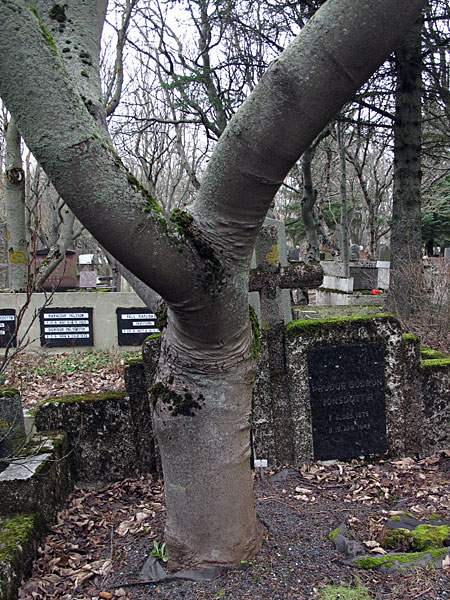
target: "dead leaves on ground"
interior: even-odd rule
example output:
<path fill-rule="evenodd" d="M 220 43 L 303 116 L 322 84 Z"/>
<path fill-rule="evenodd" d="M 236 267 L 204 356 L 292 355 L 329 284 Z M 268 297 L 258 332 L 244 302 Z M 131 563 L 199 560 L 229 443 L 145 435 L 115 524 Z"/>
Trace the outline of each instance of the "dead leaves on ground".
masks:
<path fill-rule="evenodd" d="M 344 503 L 362 503 L 368 505 L 389 503 L 397 505 L 408 504 L 408 510 L 419 515 L 424 515 L 441 512 L 448 513 L 450 509 L 449 485 L 450 481 L 450 451 L 445 450 L 435 455 L 421 460 L 406 458 L 394 460 L 380 461 L 374 464 L 367 464 L 361 461 L 324 465 L 319 462 L 300 469 L 300 476 L 304 482 L 296 488 L 295 499 L 307 502 L 315 502 L 317 495 L 314 491 L 325 493 L 330 497 L 342 497 L 342 489 L 346 490 L 343 499 Z"/>
<path fill-rule="evenodd" d="M 129 554 L 133 553 L 133 547 L 139 539 L 145 538 L 149 542 L 157 537 L 153 522 L 164 512 L 162 484 L 149 477 L 136 480 L 127 480 L 105 487 L 98 491 L 76 490 L 67 508 L 58 514 L 57 524 L 53 527 L 44 544 L 38 551 L 31 579 L 22 586 L 18 600 L 83 600 L 87 598 L 109 600 L 129 597 L 123 589 L 108 589 L 108 582 Z"/>

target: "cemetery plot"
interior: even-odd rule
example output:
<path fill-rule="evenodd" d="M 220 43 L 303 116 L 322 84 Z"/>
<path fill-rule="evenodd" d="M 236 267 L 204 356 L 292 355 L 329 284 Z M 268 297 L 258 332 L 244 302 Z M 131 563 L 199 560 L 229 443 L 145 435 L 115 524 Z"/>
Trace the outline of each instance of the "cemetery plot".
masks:
<path fill-rule="evenodd" d="M 16 338 L 15 334 L 16 328 L 16 314 L 14 309 L 2 309 L 0 312 L 0 347 L 6 347 L 12 338 L 12 346 L 16 348 Z"/>
<path fill-rule="evenodd" d="M 118 308 L 117 312 L 118 342 L 119 346 L 140 346 L 149 335 L 160 332 L 156 324 L 156 315 L 146 308 Z"/>
<path fill-rule="evenodd" d="M 43 309 L 40 314 L 41 345 L 49 347 L 94 346 L 93 333 L 93 308 L 78 308 L 74 309 L 66 308 Z"/>
<path fill-rule="evenodd" d="M 346 346 L 334 346 L 309 349 L 307 359 L 308 367 L 314 456 L 314 460 L 342 459 L 384 453 L 387 451 L 385 381 L 384 375 L 385 347 L 382 343 L 366 343 Z"/>

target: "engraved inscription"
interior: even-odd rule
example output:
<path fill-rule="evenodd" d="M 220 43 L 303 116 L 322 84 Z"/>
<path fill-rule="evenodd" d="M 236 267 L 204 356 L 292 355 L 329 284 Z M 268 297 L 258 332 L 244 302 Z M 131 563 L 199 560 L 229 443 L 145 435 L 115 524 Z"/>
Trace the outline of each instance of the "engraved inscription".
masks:
<path fill-rule="evenodd" d="M 387 449 L 386 442 L 385 394 L 384 371 L 384 346 L 378 342 L 345 346 L 336 346 L 310 349 L 308 353 L 308 364 L 314 455 L 315 459 L 349 458 L 363 455 L 384 453 Z"/>

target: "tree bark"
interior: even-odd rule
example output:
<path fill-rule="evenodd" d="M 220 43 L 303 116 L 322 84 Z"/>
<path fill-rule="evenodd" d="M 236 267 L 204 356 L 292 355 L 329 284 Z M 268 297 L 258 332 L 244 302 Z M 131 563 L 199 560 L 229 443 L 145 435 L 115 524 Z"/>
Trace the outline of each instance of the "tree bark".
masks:
<path fill-rule="evenodd" d="M 308 264 L 318 263 L 320 259 L 319 244 L 316 228 L 316 224 L 314 220 L 313 210 L 317 197 L 317 191 L 314 189 L 311 166 L 315 151 L 315 147 L 311 146 L 304 152 L 302 159 L 303 189 L 303 196 L 301 202 L 301 214 L 305 229 L 307 241 L 307 245 L 305 261 Z"/>
<path fill-rule="evenodd" d="M 414 26 L 395 53 L 397 82 L 396 91 L 396 106 L 394 128 L 394 173 L 391 242 L 391 275 L 388 305 L 400 318 L 409 316 L 413 306 L 411 298 L 415 291 L 412 287 L 412 282 L 417 281 L 417 273 L 422 269 L 421 262 L 422 241 L 421 234 L 421 178 L 422 110 L 421 106 L 422 90 L 422 69 L 421 36 L 422 20 L 419 20 Z"/>
<path fill-rule="evenodd" d="M 150 286 L 168 302 L 168 323 L 163 335 L 161 358 L 152 392 L 156 428 L 163 461 L 167 510 L 167 549 L 172 566 L 236 565 L 256 554 L 260 544 L 249 464 L 249 433 L 250 395 L 254 369 L 248 313 L 248 268 L 254 242 L 275 194 L 290 168 L 333 116 L 389 54 L 415 21 L 425 0 L 411 0 L 405 8 L 404 0 L 368 0 L 356 6 L 353 0 L 329 0 L 269 70 L 221 135 L 207 169 L 191 216 L 179 211 L 168 220 L 117 158 L 106 130 L 98 76 L 98 59 L 92 54 L 101 28 L 92 20 L 101 11 L 94 0 L 64 6 L 68 23 L 61 33 L 60 23 L 54 23 L 46 1 L 39 20 L 23 0 L 4 0 L 0 5 L 0 93 L 16 119 L 22 135 L 68 205 L 109 252 L 146 285 Z M 64 69 L 65 49 L 71 30 L 89 57 L 80 65 L 80 55 L 72 53 L 69 71 Z M 45 22 L 58 42 L 56 52 L 41 26 Z"/>
<path fill-rule="evenodd" d="M 5 196 L 6 206 L 8 257 L 8 269 L 9 287 L 11 291 L 17 292 L 26 290 L 28 279 L 28 269 L 29 257 L 25 218 L 25 177 L 21 154 L 21 138 L 13 118 L 11 118 L 7 130 L 5 148 L 6 159 L 5 164 Z"/>
<path fill-rule="evenodd" d="M 343 125 L 338 120 L 337 125 L 337 135 L 339 152 L 340 170 L 340 202 L 341 214 L 340 218 L 341 238 L 341 253 L 344 269 L 345 277 L 349 277 L 349 244 L 348 223 L 347 200 L 347 183 L 346 160 L 346 155 L 344 141 Z"/>

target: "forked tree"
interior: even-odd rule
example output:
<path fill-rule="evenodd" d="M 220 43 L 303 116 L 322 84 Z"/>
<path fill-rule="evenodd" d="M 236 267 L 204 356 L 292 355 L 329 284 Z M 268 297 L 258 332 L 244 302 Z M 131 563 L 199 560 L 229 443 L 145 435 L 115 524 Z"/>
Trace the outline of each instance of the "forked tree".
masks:
<path fill-rule="evenodd" d="M 89 0 L 56 4 L 52 1 L 0 0 L 0 93 L 26 143 L 68 205 L 101 244 L 143 283 L 157 291 L 168 304 L 168 316 L 152 398 L 154 422 L 162 457 L 167 510 L 166 541 L 171 566 L 232 566 L 255 555 L 260 546 L 261 534 L 256 515 L 249 461 L 249 421 L 255 360 L 252 356 L 247 296 L 249 263 L 254 243 L 275 194 L 292 165 L 336 113 L 398 45 L 418 17 L 425 0 L 329 0 L 269 69 L 223 132 L 209 162 L 190 215 L 180 211 L 166 217 L 151 196 L 127 170 L 116 153 L 107 131 L 100 84 L 98 53 L 107 0 Z"/>

